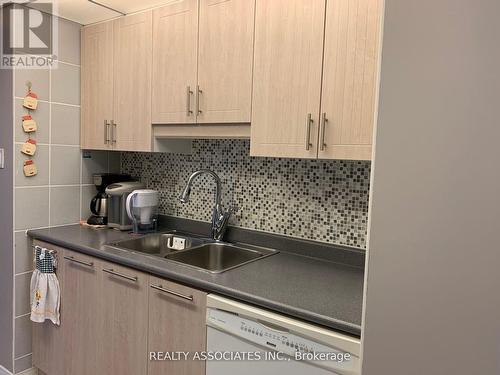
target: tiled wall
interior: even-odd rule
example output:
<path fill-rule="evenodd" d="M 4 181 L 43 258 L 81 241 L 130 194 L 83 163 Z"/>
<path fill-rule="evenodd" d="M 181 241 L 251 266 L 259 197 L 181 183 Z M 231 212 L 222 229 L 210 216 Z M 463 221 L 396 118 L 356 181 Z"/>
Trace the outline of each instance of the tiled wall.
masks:
<path fill-rule="evenodd" d="M 140 178 L 148 187 L 161 191 L 161 213 L 200 220 L 209 221 L 213 202 L 213 182 L 205 177 L 193 185 L 191 203 L 181 204 L 178 198 L 190 174 L 197 169 L 212 169 L 221 177 L 223 185 L 223 200 L 226 207 L 233 201 L 241 208 L 231 221 L 233 225 L 337 244 L 366 248 L 366 240 L 370 169 L 370 163 L 357 161 L 333 161 L 269 158 L 254 158 L 249 156 L 249 140 L 198 140 L 193 142 L 193 155 L 132 153 L 122 153 L 122 171 Z"/>
<path fill-rule="evenodd" d="M 66 20 L 60 20 L 59 26 L 60 39 L 58 68 L 51 70 L 30 70 L 18 69 L 14 71 L 14 181 L 14 187 L 15 297 L 15 322 L 14 369 L 16 373 L 31 367 L 31 332 L 29 290 L 29 285 L 33 267 L 32 260 L 32 250 L 25 233 L 27 229 L 79 223 L 79 219 L 89 217 L 89 201 L 95 193 L 95 188 L 92 184 L 92 173 L 119 170 L 119 153 L 98 152 L 86 153 L 84 159 L 79 147 L 80 141 L 80 25 Z M 23 161 L 28 158 L 19 151 L 22 144 L 27 138 L 21 127 L 21 116 L 27 112 L 22 106 L 22 99 L 26 93 L 26 80 L 32 83 L 32 89 L 38 96 L 40 100 L 37 110 L 32 112 L 39 129 L 34 137 L 37 141 L 37 152 L 33 158 L 38 168 L 38 175 L 26 178 L 22 172 Z"/>

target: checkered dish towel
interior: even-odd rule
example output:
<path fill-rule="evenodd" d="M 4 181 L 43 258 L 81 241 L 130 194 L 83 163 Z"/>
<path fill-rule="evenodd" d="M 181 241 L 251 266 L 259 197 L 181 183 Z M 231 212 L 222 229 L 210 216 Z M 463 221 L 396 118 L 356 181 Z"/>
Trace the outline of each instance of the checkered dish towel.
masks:
<path fill-rule="evenodd" d="M 60 315 L 59 311 L 60 305 L 60 289 L 58 280 L 54 270 L 57 264 L 54 252 L 48 250 L 39 246 L 35 246 L 35 258 L 36 266 L 31 279 L 31 320 L 34 322 L 42 323 L 47 319 L 51 320 L 56 325 L 60 325 Z"/>

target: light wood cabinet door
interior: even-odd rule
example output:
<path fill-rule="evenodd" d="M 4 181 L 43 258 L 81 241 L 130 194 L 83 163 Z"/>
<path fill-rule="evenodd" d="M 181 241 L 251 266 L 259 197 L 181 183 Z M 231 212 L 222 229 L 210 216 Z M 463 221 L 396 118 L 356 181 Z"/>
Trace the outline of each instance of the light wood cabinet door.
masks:
<path fill-rule="evenodd" d="M 101 327 L 102 339 L 99 344 L 99 351 L 102 362 L 101 374 L 146 375 L 148 359 L 147 346 L 148 324 L 148 284 L 148 276 L 138 271 L 113 264 L 104 262 L 101 269 L 102 285 L 99 293 L 102 309 Z"/>
<path fill-rule="evenodd" d="M 81 34 L 81 148 L 86 149 L 111 149 L 110 126 L 105 124 L 111 121 L 113 114 L 113 29 L 111 21 L 82 28 Z"/>
<path fill-rule="evenodd" d="M 195 94 L 197 82 L 197 49 L 198 27 L 198 0 L 178 0 L 153 11 L 153 49 L 152 122 L 165 124 L 172 123 L 180 124 L 185 123 L 192 123 L 196 122 L 195 107 Z"/>
<path fill-rule="evenodd" d="M 256 8 L 253 87 L 251 141 L 251 156 L 288 157 L 316 158 L 319 123 L 325 6 L 325 0 L 256 0 Z"/>
<path fill-rule="evenodd" d="M 64 368 L 64 360 L 62 359 L 55 361 L 54 358 L 59 358 L 61 353 L 64 352 L 64 339 L 65 325 L 63 324 L 65 317 L 64 304 L 60 309 L 60 317 L 61 325 L 57 326 L 48 320 L 43 323 L 33 323 L 33 335 L 32 339 L 33 355 L 33 366 L 48 374 L 55 375 L 66 375 Z M 65 262 L 60 262 L 56 272 L 60 287 L 61 293 L 64 293 L 64 276 Z M 34 241 L 33 245 L 38 245 L 49 249 L 57 251 L 58 259 L 63 259 L 64 254 L 64 250 L 50 244 L 39 241 Z"/>
<path fill-rule="evenodd" d="M 150 276 L 149 297 L 149 341 L 148 352 L 163 351 L 186 351 L 193 352 L 206 350 L 206 293 L 178 284 L 158 278 Z M 148 375 L 154 375 L 176 374 L 205 375 L 205 362 L 188 360 L 186 361 L 149 361 Z"/>
<path fill-rule="evenodd" d="M 379 38 L 381 25 L 380 19 L 382 0 L 328 0 L 326 12 L 325 52 L 324 61 L 322 95 L 322 127 L 320 133 L 320 141 L 319 158 L 367 160 L 371 159 L 376 90 L 378 70 Z"/>
<path fill-rule="evenodd" d="M 102 339 L 99 323 L 102 318 L 100 306 L 101 301 L 99 297 L 101 292 L 99 272 L 101 262 L 94 258 L 73 251 L 64 250 L 63 257 L 59 256 L 59 261 L 64 269 L 63 286 L 61 300 L 61 326 L 64 332 L 64 345 L 61 352 L 54 356 L 51 360 L 64 362 L 65 374 L 79 375 L 100 374 L 101 370 L 97 345 Z"/>
<path fill-rule="evenodd" d="M 199 91 L 197 96 L 199 100 L 197 118 L 197 123 L 226 123 L 251 122 L 252 73 L 254 22 L 255 0 L 200 0 L 199 21 L 198 74 Z"/>
<path fill-rule="evenodd" d="M 52 324 L 35 324 L 33 330 L 33 364 L 47 375 L 121 374 L 125 375 L 174 374 L 205 375 L 205 365 L 204 361 L 149 361 L 149 351 L 206 351 L 206 293 L 192 288 L 151 276 L 141 272 L 41 242 L 35 242 L 47 248 L 56 250 L 59 262 L 57 273 L 61 287 L 61 326 L 57 327 Z"/>
<path fill-rule="evenodd" d="M 113 21 L 114 35 L 114 83 L 112 136 L 115 150 L 138 151 L 151 151 L 151 74 L 152 52 L 152 12 L 143 12 L 121 18 Z"/>

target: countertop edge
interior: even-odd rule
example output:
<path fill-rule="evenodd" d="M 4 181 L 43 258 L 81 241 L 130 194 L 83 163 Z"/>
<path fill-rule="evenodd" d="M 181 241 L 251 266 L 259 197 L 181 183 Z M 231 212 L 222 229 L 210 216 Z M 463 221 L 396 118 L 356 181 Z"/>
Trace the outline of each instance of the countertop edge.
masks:
<path fill-rule="evenodd" d="M 215 284 L 158 267 L 151 266 L 140 263 L 128 258 L 108 253 L 89 247 L 78 245 L 36 232 L 36 230 L 28 230 L 27 235 L 33 239 L 46 242 L 88 255 L 94 256 L 101 259 L 110 261 L 142 271 L 149 273 L 155 276 L 166 278 L 186 284 L 190 286 L 202 289 L 208 292 L 218 293 L 224 296 L 265 308 L 316 324 L 360 338 L 361 334 L 361 326 L 337 319 L 331 318 L 302 309 L 292 307 L 275 302 L 233 289 L 225 287 Z"/>

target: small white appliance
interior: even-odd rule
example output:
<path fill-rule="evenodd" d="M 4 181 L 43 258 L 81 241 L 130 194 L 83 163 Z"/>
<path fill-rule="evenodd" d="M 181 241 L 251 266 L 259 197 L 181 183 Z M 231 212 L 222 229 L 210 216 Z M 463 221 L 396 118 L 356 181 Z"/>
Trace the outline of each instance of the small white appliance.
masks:
<path fill-rule="evenodd" d="M 220 355 L 233 356 L 233 360 L 208 360 L 206 364 L 206 375 L 274 375 L 278 374 L 297 375 L 360 375 L 360 340 L 320 327 L 212 294 L 207 297 L 207 350 L 215 356 Z M 329 357 L 320 359 L 321 353 L 327 353 Z M 246 354 L 249 360 L 241 360 Z"/>
<path fill-rule="evenodd" d="M 134 191 L 128 195 L 126 202 L 126 209 L 128 216 L 131 220 L 134 233 L 146 233 L 156 231 L 157 227 L 158 208 L 159 200 L 159 195 L 158 191 L 147 189 L 134 190 Z"/>

